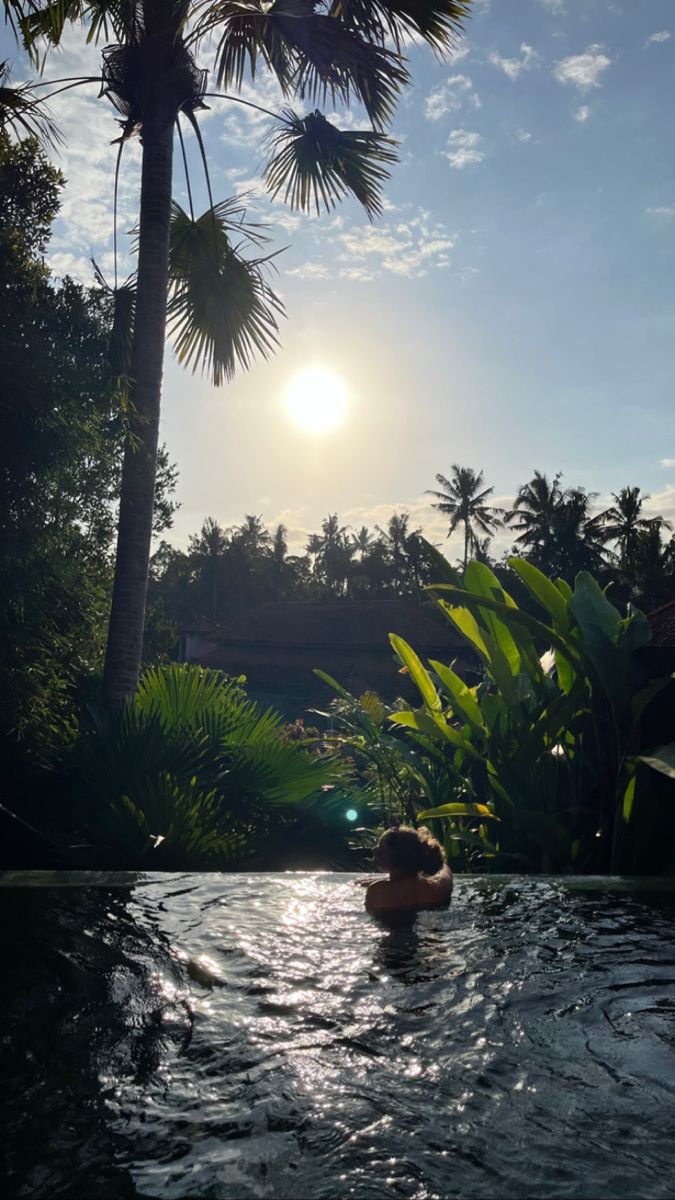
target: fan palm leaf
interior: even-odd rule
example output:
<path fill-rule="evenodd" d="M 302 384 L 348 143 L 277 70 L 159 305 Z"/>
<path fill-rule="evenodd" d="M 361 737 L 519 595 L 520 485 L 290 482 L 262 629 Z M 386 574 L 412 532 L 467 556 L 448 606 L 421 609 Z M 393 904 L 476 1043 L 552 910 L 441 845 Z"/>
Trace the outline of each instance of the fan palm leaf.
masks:
<path fill-rule="evenodd" d="M 216 387 L 234 375 L 237 366 L 248 368 L 256 352 L 266 359 L 278 343 L 278 315 L 283 314 L 283 306 L 263 277 L 263 267 L 268 258 L 244 259 L 231 243 L 228 232 L 231 227 L 232 202 L 228 201 L 210 208 L 194 221 L 175 201 L 172 207 L 169 271 L 171 288 L 167 312 L 169 329 L 179 361 L 195 370 L 201 367 L 208 372 Z"/>
<path fill-rule="evenodd" d="M 45 103 L 36 96 L 32 87 L 27 83 L 11 86 L 9 63 L 0 61 L 0 128 L 10 128 L 17 139 L 33 136 L 44 146 L 54 148 L 62 139 Z"/>
<path fill-rule="evenodd" d="M 273 825 L 297 819 L 297 809 L 321 795 L 321 788 L 336 778 L 336 766 L 330 762 L 319 762 L 282 735 L 282 720 L 274 710 L 263 710 L 247 698 L 239 679 L 228 679 L 219 672 L 173 664 L 146 672 L 133 699 L 119 713 L 106 712 L 95 718 L 94 730 L 82 739 L 77 750 L 78 775 L 84 782 L 95 828 L 127 863 L 145 861 L 150 854 L 154 866 L 172 863 L 202 866 L 227 866 L 235 853 L 241 859 Z"/>
<path fill-rule="evenodd" d="M 390 120 L 398 93 L 409 80 L 408 72 L 397 54 L 326 12 L 319 12 L 313 0 L 246 0 L 212 0 L 196 7 L 204 10 L 196 23 L 195 37 L 201 38 L 218 30 L 221 36 L 215 53 L 218 85 L 240 87 L 247 71 L 254 79 L 259 63 L 271 71 L 285 94 L 307 95 L 313 100 L 326 97 L 348 103 L 353 96 L 363 104 L 372 122 L 379 126 Z"/>
<path fill-rule="evenodd" d="M 314 205 L 318 214 L 322 203 L 328 211 L 350 191 L 358 199 L 371 219 L 382 212 L 381 185 L 390 176 L 384 165 L 395 162 L 397 157 L 390 138 L 372 131 L 341 131 L 317 111 L 303 118 L 292 110 L 285 110 L 283 127 L 272 135 L 270 144 L 274 152 L 265 170 L 265 179 L 273 197 L 283 190 L 284 198 L 292 207 L 308 211 Z"/>
<path fill-rule="evenodd" d="M 470 2 L 466 0 L 382 0 L 334 0 L 329 10 L 330 15 L 342 20 L 348 28 L 355 28 L 384 43 L 391 40 L 400 52 L 410 37 L 422 37 L 438 54 L 451 51 L 470 13 Z"/>

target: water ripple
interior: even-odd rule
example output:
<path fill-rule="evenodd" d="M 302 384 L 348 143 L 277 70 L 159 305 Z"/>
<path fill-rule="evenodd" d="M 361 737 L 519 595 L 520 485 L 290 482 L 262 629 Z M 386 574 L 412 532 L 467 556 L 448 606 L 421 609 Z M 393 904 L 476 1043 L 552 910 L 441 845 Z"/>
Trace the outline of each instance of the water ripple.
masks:
<path fill-rule="evenodd" d="M 306 1198 L 310 1200 L 412 1198 L 669 1197 L 675 1163 L 675 939 L 671 898 L 555 880 L 459 880 L 451 908 L 389 927 L 368 918 L 351 876 L 302 874 L 283 876 L 145 876 L 124 888 L 0 889 L 6 958 L 14 968 L 3 1002 L 5 1077 L 23 1100 L 3 1108 L 11 1196 Z"/>

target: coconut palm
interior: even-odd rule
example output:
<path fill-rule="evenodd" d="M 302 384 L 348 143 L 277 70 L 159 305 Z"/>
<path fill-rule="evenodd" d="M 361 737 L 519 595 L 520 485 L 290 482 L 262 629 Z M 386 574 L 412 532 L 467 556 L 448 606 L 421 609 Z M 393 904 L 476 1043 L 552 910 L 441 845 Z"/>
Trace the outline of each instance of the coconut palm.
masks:
<path fill-rule="evenodd" d="M 167 308 L 179 358 L 192 367 L 208 368 L 215 383 L 250 363 L 255 354 L 269 355 L 276 345 L 279 304 L 262 275 L 262 258 L 244 259 L 237 249 L 242 213 L 214 205 L 199 219 L 175 207 L 172 239 L 172 170 L 174 131 L 182 116 L 198 131 L 197 114 L 207 99 L 207 73 L 198 68 L 195 55 L 205 43 L 215 46 L 215 73 L 219 92 L 235 102 L 250 103 L 231 93 L 262 70 L 274 76 L 286 98 L 362 104 L 372 127 L 364 131 L 341 131 L 316 109 L 303 116 L 287 107 L 271 140 L 265 176 L 269 191 L 300 208 L 330 208 L 347 193 L 355 195 L 371 218 L 381 210 L 381 187 L 395 156 L 393 144 L 382 131 L 392 117 L 398 97 L 410 80 L 403 51 L 407 38 L 426 41 L 439 55 L 450 51 L 469 13 L 470 0 L 2 0 L 5 16 L 35 61 L 51 46 L 58 46 L 68 23 L 85 24 L 89 41 L 103 40 L 101 91 L 121 115 L 121 149 L 131 136 L 140 135 L 142 150 L 137 272 L 132 305 L 126 295 L 126 310 L 133 318 L 129 371 L 129 430 L 123 470 L 117 556 L 104 685 L 106 699 L 117 704 L 134 692 L 140 665 L 150 546 Z"/>
<path fill-rule="evenodd" d="M 191 537 L 189 541 L 189 553 L 196 564 L 200 575 L 206 579 L 210 600 L 211 618 L 215 623 L 218 618 L 219 597 L 218 588 L 223 562 L 228 546 L 227 533 L 215 519 L 209 516 L 204 521 L 199 535 Z"/>
<path fill-rule="evenodd" d="M 633 596 L 644 611 L 649 611 L 672 600 L 675 590 L 675 537 L 664 542 L 663 533 L 664 528 L 671 528 L 670 523 L 660 517 L 649 522 L 648 528 L 639 532 L 634 545 L 630 583 Z"/>
<path fill-rule="evenodd" d="M 362 526 L 356 533 L 352 534 L 352 541 L 355 551 L 359 553 L 359 561 L 362 562 L 371 549 L 376 539 L 370 532 L 367 526 Z"/>
<path fill-rule="evenodd" d="M 581 570 L 597 573 L 602 570 L 606 559 L 605 544 L 608 539 L 601 514 L 594 515 L 592 509 L 598 493 L 587 492 L 582 486 L 565 490 L 555 510 L 548 566 L 552 573 L 563 578 L 571 584 Z"/>
<path fill-rule="evenodd" d="M 647 494 L 640 496 L 640 487 L 625 487 L 618 493 L 611 493 L 615 504 L 599 515 L 604 527 L 604 532 L 608 540 L 617 541 L 621 569 L 629 575 L 632 571 L 635 554 L 641 535 L 646 533 L 654 527 L 672 529 L 671 525 L 661 517 L 647 518 L 641 516 L 643 505 L 650 498 Z"/>
<path fill-rule="evenodd" d="M 520 553 L 524 552 L 536 563 L 544 563 L 548 562 L 550 548 L 557 517 L 557 510 L 563 500 L 563 490 L 560 483 L 562 477 L 560 473 L 556 474 L 550 483 L 546 475 L 535 470 L 533 478 L 518 489 L 512 510 L 505 513 L 505 520 L 512 529 L 519 532 L 514 542 Z"/>
<path fill-rule="evenodd" d="M 321 573 L 324 582 L 331 594 L 342 595 L 347 587 L 353 558 L 356 550 L 349 528 L 345 526 L 340 526 L 337 514 L 329 514 L 322 522 L 321 529 L 320 546 L 314 564 L 315 570 Z"/>
<path fill-rule="evenodd" d="M 464 525 L 464 567 L 466 568 L 470 548 L 477 538 L 477 531 L 489 537 L 502 525 L 503 510 L 485 503 L 494 491 L 493 487 L 484 488 L 483 470 L 476 473 L 473 469 L 452 464 L 452 474 L 450 480 L 441 474 L 436 474 L 436 480 L 444 490 L 438 491 L 430 490 L 426 493 L 438 498 L 432 506 L 450 517 L 448 538 L 460 525 Z"/>

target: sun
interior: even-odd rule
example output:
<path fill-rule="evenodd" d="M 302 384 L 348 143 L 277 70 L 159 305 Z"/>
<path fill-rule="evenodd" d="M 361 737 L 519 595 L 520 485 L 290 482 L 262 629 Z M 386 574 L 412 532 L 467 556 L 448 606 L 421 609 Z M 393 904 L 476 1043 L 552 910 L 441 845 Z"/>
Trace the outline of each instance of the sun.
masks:
<path fill-rule="evenodd" d="M 342 379 L 332 370 L 319 366 L 313 366 L 304 369 L 294 376 L 290 384 L 287 395 L 287 408 L 294 422 L 303 429 L 309 432 L 324 433 L 336 428 L 343 422 L 347 408 L 347 389 Z"/>

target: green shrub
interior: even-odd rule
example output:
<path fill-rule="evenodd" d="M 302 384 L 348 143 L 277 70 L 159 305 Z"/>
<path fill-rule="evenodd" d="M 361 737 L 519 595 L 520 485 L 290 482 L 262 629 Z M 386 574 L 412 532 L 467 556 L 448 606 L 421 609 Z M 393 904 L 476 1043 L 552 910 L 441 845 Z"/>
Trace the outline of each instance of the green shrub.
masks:
<path fill-rule="evenodd" d="M 173 663 L 146 670 L 135 696 L 118 712 L 95 712 L 93 728 L 81 738 L 73 758 L 74 773 L 85 802 L 85 821 L 93 850 L 111 865 L 157 869 L 220 868 L 237 865 L 273 844 L 284 830 L 337 779 L 335 763 L 316 759 L 283 736 L 283 721 L 273 710 L 263 710 L 246 698 L 241 679 L 228 679 L 219 672 Z"/>

